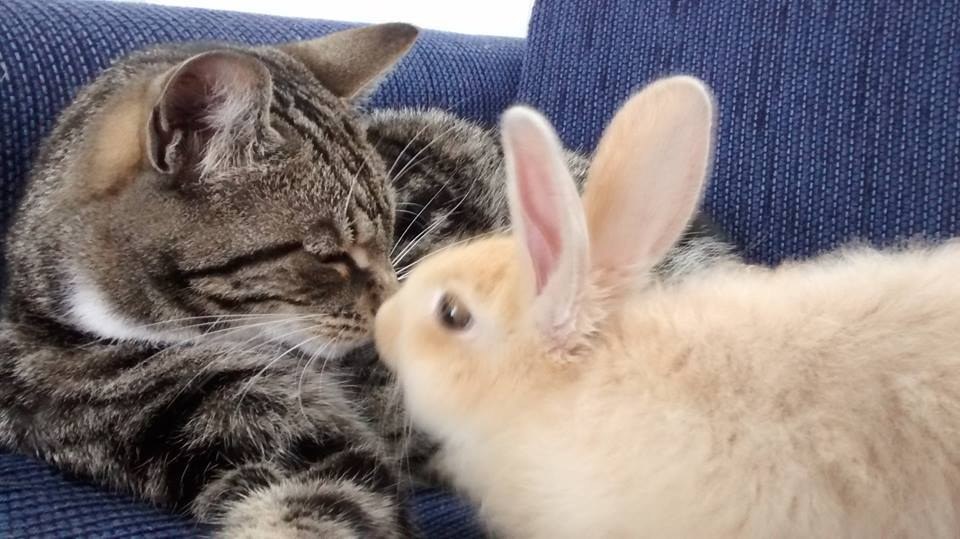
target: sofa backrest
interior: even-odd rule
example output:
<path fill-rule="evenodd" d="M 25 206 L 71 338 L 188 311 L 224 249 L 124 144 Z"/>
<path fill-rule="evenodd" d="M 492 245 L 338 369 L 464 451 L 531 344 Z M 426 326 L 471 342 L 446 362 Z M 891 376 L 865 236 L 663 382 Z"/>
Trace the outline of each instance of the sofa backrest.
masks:
<path fill-rule="evenodd" d="M 935 1 L 835 0 L 811 2 L 658 0 L 540 0 L 534 9 L 519 98 L 547 112 L 568 144 L 590 151 L 614 109 L 635 89 L 660 76 L 684 71 L 704 78 L 714 89 L 720 106 L 719 143 L 706 208 L 753 260 L 771 263 L 786 258 L 807 256 L 855 239 L 881 245 L 907 238 L 956 236 L 960 231 L 960 3 L 952 0 Z"/>

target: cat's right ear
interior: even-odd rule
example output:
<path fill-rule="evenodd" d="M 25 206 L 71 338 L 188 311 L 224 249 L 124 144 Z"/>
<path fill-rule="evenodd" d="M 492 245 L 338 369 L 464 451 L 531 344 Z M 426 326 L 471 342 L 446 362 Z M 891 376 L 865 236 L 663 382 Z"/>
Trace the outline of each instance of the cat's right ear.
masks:
<path fill-rule="evenodd" d="M 419 31 L 412 25 L 401 23 L 386 23 L 350 29 L 332 33 L 316 39 L 282 45 L 278 48 L 302 62 L 323 85 L 338 97 L 355 100 L 365 95 L 373 89 L 378 81 L 387 74 L 398 61 L 403 58 L 416 41 Z"/>
<path fill-rule="evenodd" d="M 148 121 L 146 143 L 146 151 L 152 166 L 159 172 L 182 180 L 186 177 L 198 178 L 218 164 L 239 154 L 243 146 L 255 139 L 257 129 L 268 122 L 272 81 L 268 70 L 255 58 L 236 52 L 223 50 L 203 53 L 188 59 L 173 69 L 159 81 L 161 88 Z"/>

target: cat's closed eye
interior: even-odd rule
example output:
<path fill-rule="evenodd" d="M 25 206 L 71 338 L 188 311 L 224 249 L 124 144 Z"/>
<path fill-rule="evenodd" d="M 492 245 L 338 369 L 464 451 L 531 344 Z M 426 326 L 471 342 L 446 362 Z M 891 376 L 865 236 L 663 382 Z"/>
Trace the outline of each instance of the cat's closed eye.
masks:
<path fill-rule="evenodd" d="M 355 261 L 347 252 L 334 252 L 316 257 L 318 261 L 332 269 L 343 279 L 348 279 L 353 272 L 359 270 Z"/>
<path fill-rule="evenodd" d="M 356 263 L 352 257 L 346 252 L 335 252 L 318 256 L 318 259 L 321 263 L 335 265 L 340 264 L 352 268 L 356 267 Z"/>

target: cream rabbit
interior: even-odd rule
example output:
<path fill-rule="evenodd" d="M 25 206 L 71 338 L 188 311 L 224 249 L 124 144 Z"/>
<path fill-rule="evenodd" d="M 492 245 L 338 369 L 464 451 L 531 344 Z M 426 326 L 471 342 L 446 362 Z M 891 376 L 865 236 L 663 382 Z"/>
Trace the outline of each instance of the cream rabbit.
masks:
<path fill-rule="evenodd" d="M 592 165 L 582 205 L 562 161 L 558 142 L 548 122 L 532 110 L 517 107 L 505 113 L 502 124 L 509 168 L 513 235 L 486 239 L 446 251 L 423 262 L 376 316 L 376 341 L 385 361 L 398 373 L 413 420 L 443 442 L 441 469 L 478 504 L 489 526 L 507 536 L 544 538 L 643 537 L 958 537 L 960 533 L 960 249 L 956 243 L 885 253 L 861 248 L 770 270 L 732 265 L 661 285 L 648 278 L 649 271 L 676 241 L 699 203 L 710 164 L 714 112 L 710 92 L 696 79 L 677 77 L 657 81 L 627 101 L 606 130 Z"/>

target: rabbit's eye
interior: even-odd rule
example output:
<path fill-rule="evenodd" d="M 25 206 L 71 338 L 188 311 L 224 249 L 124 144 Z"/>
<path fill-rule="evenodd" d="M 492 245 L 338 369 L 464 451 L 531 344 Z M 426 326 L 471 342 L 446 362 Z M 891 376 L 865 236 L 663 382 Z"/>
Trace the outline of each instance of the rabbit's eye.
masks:
<path fill-rule="evenodd" d="M 458 298 L 445 292 L 438 303 L 437 311 L 437 315 L 441 324 L 448 329 L 458 331 L 466 329 L 472 322 L 472 317 L 470 313 Z"/>

